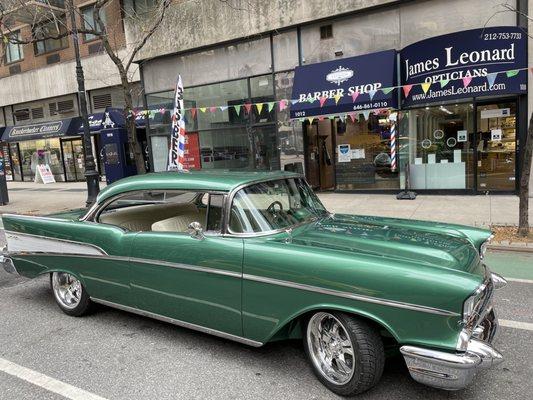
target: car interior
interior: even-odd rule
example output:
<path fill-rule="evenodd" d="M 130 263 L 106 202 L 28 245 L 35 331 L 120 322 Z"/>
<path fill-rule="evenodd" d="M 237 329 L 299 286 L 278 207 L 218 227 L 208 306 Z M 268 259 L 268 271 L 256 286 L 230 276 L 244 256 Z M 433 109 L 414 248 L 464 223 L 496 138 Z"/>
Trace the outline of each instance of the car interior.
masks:
<path fill-rule="evenodd" d="M 98 221 L 102 223 L 113 225 L 132 231 L 186 232 L 190 223 L 195 222 L 200 222 L 205 230 L 206 224 L 208 195 L 203 193 L 182 193 L 178 195 L 167 198 L 166 192 L 161 199 L 144 199 L 140 201 L 136 199 L 123 199 L 109 205 L 99 216 Z"/>

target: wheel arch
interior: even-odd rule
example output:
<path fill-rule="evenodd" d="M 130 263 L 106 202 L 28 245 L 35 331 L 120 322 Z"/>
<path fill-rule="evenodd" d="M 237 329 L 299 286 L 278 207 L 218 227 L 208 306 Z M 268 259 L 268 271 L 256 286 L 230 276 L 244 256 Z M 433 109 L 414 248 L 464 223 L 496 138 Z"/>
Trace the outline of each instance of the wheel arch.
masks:
<path fill-rule="evenodd" d="M 373 325 L 386 331 L 396 342 L 400 343 L 400 339 L 398 333 L 385 321 L 381 318 L 373 314 L 361 309 L 339 305 L 334 303 L 322 303 L 308 306 L 292 314 L 281 322 L 277 326 L 264 341 L 264 343 L 280 340 L 300 337 L 298 333 L 302 326 L 302 322 L 308 318 L 314 313 L 320 311 L 335 311 L 342 312 L 370 321 Z"/>

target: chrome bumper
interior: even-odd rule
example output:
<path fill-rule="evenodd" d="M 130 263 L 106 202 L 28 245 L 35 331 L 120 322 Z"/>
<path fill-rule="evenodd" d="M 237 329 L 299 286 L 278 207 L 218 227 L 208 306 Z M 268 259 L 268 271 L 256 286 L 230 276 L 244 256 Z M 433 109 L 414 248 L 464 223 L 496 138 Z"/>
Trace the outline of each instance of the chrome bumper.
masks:
<path fill-rule="evenodd" d="M 487 303 L 482 315 L 482 320 L 477 323 L 469 333 L 461 332 L 460 339 L 462 351 L 451 353 L 413 346 L 402 346 L 400 349 L 412 378 L 418 382 L 430 386 L 447 390 L 457 390 L 465 388 L 472 380 L 477 370 L 489 368 L 503 362 L 503 356 L 491 345 L 498 331 L 498 323 L 496 315 L 492 307 L 491 299 L 488 299 L 489 303 Z M 495 290 L 505 286 L 506 282 L 501 276 L 491 273 L 490 278 Z"/>

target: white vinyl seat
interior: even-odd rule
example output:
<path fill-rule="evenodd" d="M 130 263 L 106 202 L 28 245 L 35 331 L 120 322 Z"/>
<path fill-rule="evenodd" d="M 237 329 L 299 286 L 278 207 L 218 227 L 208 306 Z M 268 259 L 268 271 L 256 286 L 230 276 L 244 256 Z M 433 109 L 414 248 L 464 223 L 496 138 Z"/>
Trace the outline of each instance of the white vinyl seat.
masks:
<path fill-rule="evenodd" d="M 194 204 L 190 204 L 185 207 L 182 207 L 179 211 L 179 215 L 158 221 L 152 224 L 151 229 L 153 231 L 178 232 L 186 232 L 190 223 L 195 222 L 200 222 L 204 227 L 206 218 L 206 209 L 198 209 Z"/>

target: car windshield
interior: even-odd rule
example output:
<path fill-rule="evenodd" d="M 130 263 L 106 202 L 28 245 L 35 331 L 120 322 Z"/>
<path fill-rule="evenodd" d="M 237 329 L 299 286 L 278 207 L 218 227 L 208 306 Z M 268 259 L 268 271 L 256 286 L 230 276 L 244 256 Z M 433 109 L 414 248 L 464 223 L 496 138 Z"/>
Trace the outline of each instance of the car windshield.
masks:
<path fill-rule="evenodd" d="M 248 233 L 267 232 L 290 227 L 327 214 L 326 210 L 318 198 L 303 179 L 284 179 L 262 182 L 244 188 L 238 191 L 234 197 L 232 205 L 229 226 L 230 231 L 234 233 Z"/>

